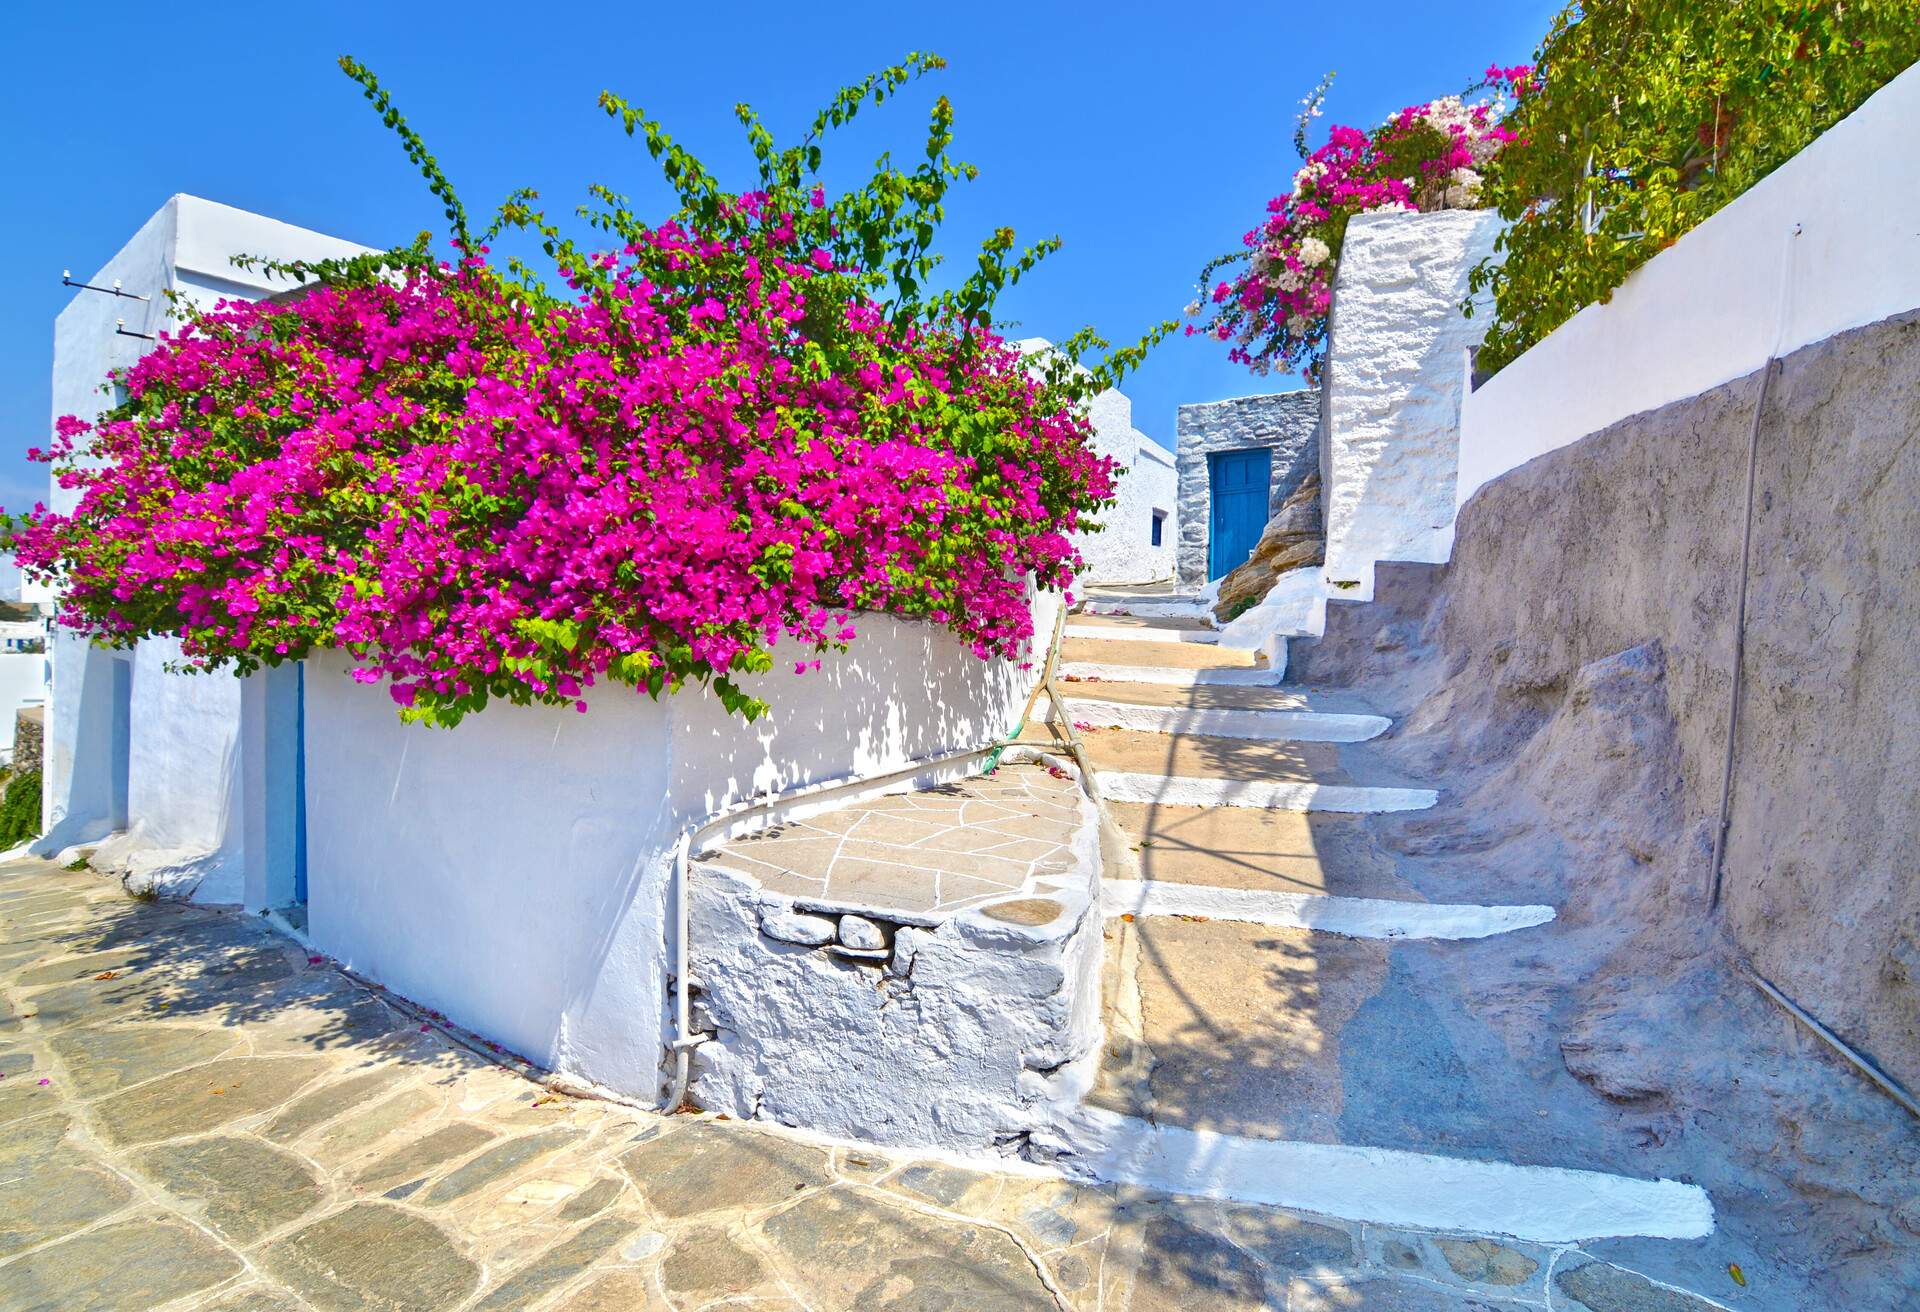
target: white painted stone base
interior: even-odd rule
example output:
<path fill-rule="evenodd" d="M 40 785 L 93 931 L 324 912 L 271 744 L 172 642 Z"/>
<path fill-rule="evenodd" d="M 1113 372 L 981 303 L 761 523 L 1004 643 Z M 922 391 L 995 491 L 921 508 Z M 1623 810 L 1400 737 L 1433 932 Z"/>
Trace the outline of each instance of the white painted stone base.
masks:
<path fill-rule="evenodd" d="M 695 1029 L 713 1036 L 693 1051 L 692 1099 L 705 1110 L 878 1144 L 981 1154 L 1019 1155 L 1030 1131 L 1077 1098 L 1101 1047 L 1100 980 L 1104 921 L 1098 907 L 1098 819 L 1085 797 L 1070 872 L 1037 880 L 1031 895 L 1056 900 L 1064 911 L 1050 924 L 1025 927 L 967 909 L 931 926 L 892 922 L 871 908 L 840 908 L 810 898 L 797 908 L 817 917 L 857 910 L 885 925 L 891 948 L 862 958 L 828 945 L 806 946 L 769 937 L 762 926 L 797 909 L 795 902 L 719 866 L 698 863 L 692 868 L 691 947 Z M 1024 759 L 1015 747 L 1003 759 Z"/>
<path fill-rule="evenodd" d="M 1328 712 L 1165 707 L 1104 700 L 1069 693 L 1065 699 L 1074 718 L 1097 726 L 1165 733 L 1181 733 L 1271 741 L 1360 742 L 1375 737 L 1390 727 L 1390 720 L 1376 715 Z"/>
<path fill-rule="evenodd" d="M 1486 937 L 1547 923 L 1555 917 L 1554 909 L 1543 905 L 1492 906 L 1307 895 L 1274 891 L 1234 889 L 1159 881 L 1106 880 L 1102 886 L 1102 904 L 1107 914 L 1204 916 L 1209 919 L 1316 930 L 1356 938 L 1383 939 L 1470 939 Z"/>
<path fill-rule="evenodd" d="M 1135 642 L 1217 644 L 1222 637 L 1218 631 L 1155 627 L 1131 628 L 1068 623 L 1062 635 L 1067 638 Z"/>
<path fill-rule="evenodd" d="M 1070 683 L 1075 680 L 1103 680 L 1113 682 L 1146 683 L 1167 686 L 1270 686 L 1280 683 L 1284 674 L 1284 664 L 1271 668 L 1224 668 L 1189 670 L 1146 666 L 1133 666 L 1102 662 L 1065 661 L 1060 664 L 1060 674 Z"/>
<path fill-rule="evenodd" d="M 1192 806 L 1230 806 L 1302 811 L 1389 812 L 1429 809 L 1437 803 L 1438 793 L 1432 790 L 1395 787 L 1314 784 L 1309 782 L 1172 777 L 1154 774 L 1101 771 L 1098 779 L 1103 796 L 1110 801 Z"/>
<path fill-rule="evenodd" d="M 1506 1236 L 1540 1243 L 1562 1243 L 1623 1236 L 1694 1239 L 1712 1234 L 1715 1214 L 1709 1197 L 1700 1187 L 1669 1180 L 1646 1180 L 1592 1171 L 1517 1165 L 1387 1149 L 1247 1138 L 1155 1124 L 1090 1107 L 1081 1107 L 1062 1118 L 1053 1147 L 1101 1178 L 1169 1192 L 1267 1204 L 1382 1224 Z"/>
<path fill-rule="evenodd" d="M 1146 618 L 1205 618 L 1210 615 L 1217 591 L 1217 581 L 1205 591 L 1189 594 L 1145 594 L 1135 597 L 1120 596 L 1090 597 L 1083 603 L 1085 613 L 1097 615 L 1128 615 Z"/>

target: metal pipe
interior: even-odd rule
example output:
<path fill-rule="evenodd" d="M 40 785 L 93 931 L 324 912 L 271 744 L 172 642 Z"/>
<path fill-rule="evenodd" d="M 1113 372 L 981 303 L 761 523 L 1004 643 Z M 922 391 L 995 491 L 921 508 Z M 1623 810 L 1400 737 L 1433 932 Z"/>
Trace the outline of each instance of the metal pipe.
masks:
<path fill-rule="evenodd" d="M 1760 433 L 1773 376 L 1779 365 L 1779 355 L 1785 344 L 1796 238 L 1802 233 L 1802 225 L 1796 222 L 1786 235 L 1782 261 L 1775 340 L 1763 368 L 1749 439 L 1746 492 L 1727 723 L 1719 806 L 1713 838 L 1710 877 L 1709 913 L 1716 911 L 1721 898 L 1726 837 L 1731 823 L 1731 794 L 1743 676 L 1746 621 L 1749 594 L 1754 512 L 1757 483 L 1757 458 Z"/>
<path fill-rule="evenodd" d="M 1740 574 L 1738 583 L 1730 693 L 1718 817 L 1714 832 L 1711 873 L 1710 910 L 1717 909 L 1721 896 L 1725 841 L 1730 823 L 1731 789 L 1743 675 L 1746 620 L 1749 593 L 1753 516 L 1757 478 L 1757 456 L 1761 426 L 1778 359 L 1770 356 L 1763 367 L 1750 433 Z"/>
<path fill-rule="evenodd" d="M 1749 967 L 1741 966 L 1741 971 L 1768 996 L 1830 1046 L 1884 1092 L 1911 1114 L 1920 1118 L 1920 1103 L 1900 1085 L 1882 1072 L 1869 1060 L 1829 1030 L 1810 1014 L 1795 1003 L 1770 982 Z"/>
<path fill-rule="evenodd" d="M 101 287 L 72 279 L 70 270 L 63 270 L 62 284 L 72 288 L 88 290 L 121 298 L 145 302 L 149 301 L 150 297 L 125 291 L 121 285 L 121 280 L 114 279 L 111 287 Z"/>
<path fill-rule="evenodd" d="M 1054 718 L 1070 755 L 1078 767 L 1083 789 L 1098 807 L 1102 802 L 1091 764 L 1087 758 L 1056 681 L 1057 655 L 1063 635 L 1066 616 L 1065 600 L 1056 615 L 1055 631 L 1043 677 L 1043 686 L 1052 704 Z"/>
<path fill-rule="evenodd" d="M 682 830 L 675 852 L 673 874 L 673 895 L 675 906 L 675 1035 L 670 1044 L 674 1057 L 674 1075 L 662 1110 L 670 1114 L 679 1110 L 685 1098 L 690 1076 L 690 1050 L 705 1040 L 705 1036 L 695 1037 L 691 1030 L 689 953 L 690 919 L 688 866 L 693 828 Z"/>

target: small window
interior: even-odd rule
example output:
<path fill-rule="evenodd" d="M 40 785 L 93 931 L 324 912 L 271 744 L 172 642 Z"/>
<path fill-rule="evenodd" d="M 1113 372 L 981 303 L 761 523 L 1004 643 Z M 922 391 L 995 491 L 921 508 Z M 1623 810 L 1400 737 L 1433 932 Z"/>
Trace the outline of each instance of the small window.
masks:
<path fill-rule="evenodd" d="M 1155 509 L 1152 513 L 1150 536 L 1151 545 L 1157 547 L 1163 545 L 1164 524 L 1167 517 L 1167 512 Z"/>

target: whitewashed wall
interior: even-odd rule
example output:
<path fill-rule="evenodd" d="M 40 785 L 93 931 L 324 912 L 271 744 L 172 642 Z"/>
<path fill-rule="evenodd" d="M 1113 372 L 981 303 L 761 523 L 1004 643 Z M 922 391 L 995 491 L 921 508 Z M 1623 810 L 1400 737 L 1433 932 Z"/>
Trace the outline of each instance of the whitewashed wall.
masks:
<path fill-rule="evenodd" d="M 494 705 L 450 731 L 402 724 L 384 691 L 351 682 L 338 655 L 310 661 L 306 684 L 309 932 L 316 945 L 349 966 L 546 1066 L 649 1100 L 658 1095 L 665 991 L 666 855 L 683 827 L 739 800 L 808 783 L 881 773 L 944 751 L 979 746 L 1012 729 L 1037 672 L 1008 662 L 982 663 L 942 629 L 869 615 L 849 652 L 802 676 L 787 663 L 749 683 L 774 709 L 753 725 L 725 714 L 715 699 L 697 690 L 654 702 L 627 689 L 608 687 L 590 696 L 591 711 Z M 1050 633 L 1055 601 L 1036 602 L 1036 631 Z"/>
<path fill-rule="evenodd" d="M 246 706 L 264 715 L 266 703 L 232 675 L 184 675 L 164 668 L 178 653 L 173 643 L 144 643 L 135 653 L 106 653 L 68 636 L 51 643 L 41 851 L 51 853 L 125 831 L 96 855 L 96 864 L 130 878 L 139 887 L 204 901 L 258 903 L 267 896 L 264 870 L 246 856 L 267 851 L 262 832 L 248 839 L 248 825 L 285 831 L 292 793 L 247 798 L 247 773 L 264 778 L 263 763 L 248 758 L 243 743 L 264 733 L 264 721 L 248 733 Z M 116 280 L 146 301 L 80 290 L 55 320 L 53 418 L 72 413 L 91 419 L 111 401 L 101 390 L 108 371 L 131 366 L 152 344 L 115 331 L 122 319 L 128 331 L 152 335 L 172 325 L 164 292 L 170 288 L 199 306 L 221 299 L 256 299 L 289 286 L 230 266 L 232 254 L 313 259 L 353 254 L 364 247 L 200 198 L 177 194 L 149 219 L 116 255 L 85 281 L 105 288 Z M 47 503 L 62 512 L 73 508 L 78 494 L 54 485 Z M 131 675 L 131 708 L 115 698 L 114 683 Z M 46 599 L 46 589 L 29 585 L 29 599 Z"/>
<path fill-rule="evenodd" d="M 1625 418 L 1702 392 L 1757 370 L 1767 358 L 1920 306 L 1920 223 L 1914 219 L 1914 200 L 1920 196 L 1920 150 L 1913 146 L 1914 125 L 1920 122 L 1920 68 L 1910 68 L 1780 168 L 1632 274 L 1606 304 L 1589 305 L 1467 397 L 1463 414 L 1457 504 L 1500 474 Z"/>
<path fill-rule="evenodd" d="M 1375 563 L 1381 560 L 1445 561 L 1451 545 L 1465 352 L 1481 338 L 1485 324 L 1462 314 L 1469 272 L 1489 254 L 1500 227 L 1498 216 L 1484 210 L 1358 215 L 1349 223 L 1337 274 L 1325 382 L 1325 432 L 1321 453 L 1327 549 L 1324 575 L 1346 598 L 1371 599 Z"/>
<path fill-rule="evenodd" d="M 1176 539 L 1176 509 L 1172 457 L 1132 425 L 1130 397 L 1111 388 L 1089 401 L 1097 451 L 1119 462 L 1117 504 L 1102 515 L 1102 531 L 1074 535 L 1073 540 L 1088 564 L 1082 582 L 1112 584 L 1158 581 L 1172 577 Z M 1151 521 L 1155 510 L 1166 515 L 1160 547 L 1151 543 Z"/>
<path fill-rule="evenodd" d="M 1178 521 L 1172 455 L 1132 425 L 1132 400 L 1118 389 L 1107 389 L 1087 403 L 1097 453 L 1112 458 L 1118 465 L 1117 504 L 1101 515 L 1102 530 L 1074 534 L 1071 539 L 1086 561 L 1081 583 L 1118 584 L 1156 581 L 1172 578 Z M 1015 345 L 1028 356 L 1052 351 L 1052 344 L 1044 337 L 1021 340 Z M 1165 514 L 1161 547 L 1152 546 L 1152 520 L 1155 510 Z"/>

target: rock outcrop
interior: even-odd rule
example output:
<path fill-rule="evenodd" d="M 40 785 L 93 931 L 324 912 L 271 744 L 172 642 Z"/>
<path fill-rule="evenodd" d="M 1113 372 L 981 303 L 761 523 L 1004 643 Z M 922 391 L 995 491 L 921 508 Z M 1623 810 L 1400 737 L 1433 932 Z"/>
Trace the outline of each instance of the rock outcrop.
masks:
<path fill-rule="evenodd" d="M 1321 502 L 1321 482 L 1317 472 L 1309 472 L 1270 520 L 1249 560 L 1222 578 L 1214 613 L 1223 624 L 1262 600 L 1280 575 L 1300 567 L 1320 563 L 1324 558 L 1325 543 Z"/>

